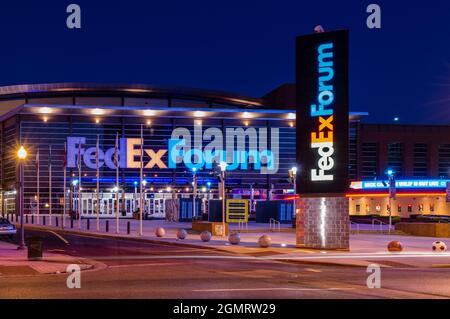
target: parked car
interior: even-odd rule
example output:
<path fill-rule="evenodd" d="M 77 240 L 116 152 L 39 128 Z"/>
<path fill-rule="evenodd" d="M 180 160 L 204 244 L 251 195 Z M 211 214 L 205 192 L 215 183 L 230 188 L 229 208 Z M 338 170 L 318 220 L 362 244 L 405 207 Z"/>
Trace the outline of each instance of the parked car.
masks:
<path fill-rule="evenodd" d="M 8 220 L 4 218 L 0 218 L 0 236 L 8 236 L 11 240 L 14 237 L 17 231 L 15 226 L 8 221 Z"/>

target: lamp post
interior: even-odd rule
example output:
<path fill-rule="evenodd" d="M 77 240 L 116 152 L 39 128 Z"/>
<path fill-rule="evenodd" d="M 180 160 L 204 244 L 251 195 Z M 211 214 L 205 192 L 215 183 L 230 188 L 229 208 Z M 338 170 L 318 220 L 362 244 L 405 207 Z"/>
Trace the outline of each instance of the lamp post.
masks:
<path fill-rule="evenodd" d="M 294 166 L 289 170 L 289 174 L 291 181 L 293 184 L 294 193 L 293 206 L 292 221 L 296 216 L 296 182 L 297 168 L 298 167 Z"/>
<path fill-rule="evenodd" d="M 25 242 L 24 227 L 24 220 L 23 216 L 24 214 L 23 210 L 24 192 L 24 187 L 23 183 L 24 179 L 23 164 L 26 158 L 27 154 L 26 149 L 22 146 L 21 146 L 17 153 L 18 158 L 19 162 L 19 207 L 20 215 L 21 235 L 18 250 L 22 250 L 26 248 Z"/>
<path fill-rule="evenodd" d="M 135 208 L 137 205 L 137 188 L 138 182 L 136 181 L 133 182 L 134 186 L 134 201 L 133 205 L 134 203 L 133 208 L 135 212 L 136 209 Z"/>
<path fill-rule="evenodd" d="M 147 180 L 144 179 L 142 182 L 142 198 L 140 202 L 140 212 L 142 212 L 142 216 L 145 216 L 145 209 L 146 203 L 145 205 L 146 195 L 146 191 Z"/>
<path fill-rule="evenodd" d="M 396 189 L 395 174 L 393 170 L 392 169 L 388 169 L 386 173 L 388 177 L 389 181 L 389 229 L 388 231 L 390 235 L 392 224 L 392 198 L 396 199 L 395 198 L 396 194 Z"/>
<path fill-rule="evenodd" d="M 192 184 L 193 186 L 193 202 L 192 215 L 192 219 L 193 221 L 196 217 L 195 201 L 196 197 L 197 189 L 197 184 L 196 167 L 194 167 L 192 168 L 193 180 Z"/>
<path fill-rule="evenodd" d="M 228 166 L 226 162 L 220 162 L 219 166 L 221 171 L 221 177 L 222 201 L 222 236 L 225 236 L 225 216 L 226 204 L 226 200 L 225 195 L 226 197 L 225 186 L 225 175 L 226 167 Z"/>

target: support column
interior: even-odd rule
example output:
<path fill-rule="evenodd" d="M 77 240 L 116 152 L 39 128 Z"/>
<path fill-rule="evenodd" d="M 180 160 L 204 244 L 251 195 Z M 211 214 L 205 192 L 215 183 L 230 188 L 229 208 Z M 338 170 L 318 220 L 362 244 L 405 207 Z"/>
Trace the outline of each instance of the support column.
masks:
<path fill-rule="evenodd" d="M 326 249 L 349 250 L 349 203 L 348 198 L 343 196 L 339 197 L 301 197 L 297 202 L 298 212 L 296 216 L 296 243 L 298 247 L 318 249 Z"/>

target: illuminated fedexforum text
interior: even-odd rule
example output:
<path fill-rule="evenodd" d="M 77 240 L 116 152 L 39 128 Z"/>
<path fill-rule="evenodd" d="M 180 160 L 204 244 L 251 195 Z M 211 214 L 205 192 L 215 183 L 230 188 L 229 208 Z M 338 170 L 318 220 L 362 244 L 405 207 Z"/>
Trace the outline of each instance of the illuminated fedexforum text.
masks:
<path fill-rule="evenodd" d="M 310 110 L 310 114 L 312 118 L 316 118 L 316 130 L 311 133 L 311 148 L 317 150 L 318 157 L 317 162 L 317 168 L 311 169 L 311 181 L 329 181 L 334 179 L 334 175 L 331 172 L 335 165 L 334 156 L 335 151 L 334 146 L 334 119 L 333 115 L 334 103 L 334 89 L 333 82 L 334 76 L 333 53 L 333 43 L 326 43 L 319 46 L 317 51 L 318 55 L 317 61 L 318 63 L 318 75 L 319 73 L 318 87 L 317 104 L 312 104 Z"/>

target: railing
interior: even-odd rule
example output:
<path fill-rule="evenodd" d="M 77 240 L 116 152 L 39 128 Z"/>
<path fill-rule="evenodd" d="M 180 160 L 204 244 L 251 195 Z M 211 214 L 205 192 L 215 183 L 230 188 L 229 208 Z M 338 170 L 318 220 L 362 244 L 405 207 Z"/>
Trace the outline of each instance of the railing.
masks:
<path fill-rule="evenodd" d="M 356 234 L 359 234 L 360 230 L 360 225 L 358 223 L 351 221 L 350 220 L 350 229 L 352 232 L 352 227 L 351 227 L 352 225 L 356 225 Z"/>
<path fill-rule="evenodd" d="M 241 219 L 239 219 L 238 224 L 238 230 L 240 231 L 244 230 L 244 227 L 247 232 L 248 228 L 248 221 Z"/>
<path fill-rule="evenodd" d="M 388 230 L 389 234 L 391 230 L 390 228 L 391 228 L 389 224 L 377 219 L 372 219 L 372 230 L 376 231 L 375 230 L 376 224 L 379 225 L 379 230 L 382 234 L 384 232 L 383 227 L 383 225 L 387 225 Z"/>
<path fill-rule="evenodd" d="M 272 218 L 270 218 L 269 223 L 269 230 L 271 231 L 275 231 L 275 229 L 278 229 L 278 231 L 281 231 L 281 225 L 280 221 L 276 220 Z"/>

